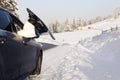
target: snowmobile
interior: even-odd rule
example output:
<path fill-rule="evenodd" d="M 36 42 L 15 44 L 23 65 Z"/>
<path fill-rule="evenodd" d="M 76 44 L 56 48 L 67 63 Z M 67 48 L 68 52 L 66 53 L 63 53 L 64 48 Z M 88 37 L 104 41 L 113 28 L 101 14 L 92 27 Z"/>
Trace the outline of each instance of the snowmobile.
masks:
<path fill-rule="evenodd" d="M 27 77 L 31 75 L 36 75 L 40 74 L 41 70 L 42 61 L 43 55 L 43 51 L 41 45 L 37 42 L 34 39 L 39 37 L 42 33 L 49 32 L 52 38 L 55 39 L 47 27 L 41 19 L 37 16 L 29 9 L 27 9 L 28 15 L 29 13 L 29 18 L 27 24 L 27 28 L 25 28 L 26 24 L 23 24 L 20 20 L 19 18 L 18 18 L 13 14 L 7 10 L 4 9 L 0 7 L 0 80 L 23 80 Z M 32 36 L 27 35 L 25 35 L 30 33 L 32 32 L 34 32 Z M 31 31 L 30 29 L 30 32 L 28 30 L 31 25 L 33 27 Z M 23 35 L 24 31 L 26 33 Z M 27 30 L 24 30 L 25 29 Z"/>

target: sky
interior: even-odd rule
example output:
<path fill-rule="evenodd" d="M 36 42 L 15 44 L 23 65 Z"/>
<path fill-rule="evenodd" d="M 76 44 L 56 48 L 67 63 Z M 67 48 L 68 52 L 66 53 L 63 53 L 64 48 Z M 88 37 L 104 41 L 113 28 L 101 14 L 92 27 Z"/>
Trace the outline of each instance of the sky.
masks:
<path fill-rule="evenodd" d="M 74 19 L 72 18 L 80 19 L 78 18 L 86 19 L 90 19 L 94 18 L 98 16 L 104 16 L 110 14 L 112 14 L 115 8 L 120 7 L 120 0 L 17 0 L 18 5 L 19 13 L 21 20 L 25 21 L 29 18 L 27 17 L 28 15 L 26 9 L 27 8 L 31 9 L 34 13 L 38 15 L 44 22 L 48 23 L 52 22 L 56 20 L 61 21 L 61 22 L 66 20 L 67 19 Z"/>

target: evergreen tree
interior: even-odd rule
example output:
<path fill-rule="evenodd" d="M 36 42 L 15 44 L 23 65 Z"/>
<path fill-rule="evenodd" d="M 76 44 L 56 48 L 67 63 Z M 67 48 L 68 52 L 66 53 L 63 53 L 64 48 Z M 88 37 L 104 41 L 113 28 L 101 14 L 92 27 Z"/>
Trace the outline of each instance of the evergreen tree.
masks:
<path fill-rule="evenodd" d="M 63 30 L 66 31 L 70 31 L 71 29 L 71 27 L 68 19 L 67 18 L 63 24 L 63 28 L 64 26 Z"/>
<path fill-rule="evenodd" d="M 60 24 L 57 20 L 55 23 L 51 24 L 51 28 L 53 33 L 57 33 L 60 32 L 58 28 L 60 27 Z"/>
<path fill-rule="evenodd" d="M 71 28 L 72 26 L 72 30 L 75 30 L 76 28 L 76 22 L 74 18 L 73 20 Z"/>
<path fill-rule="evenodd" d="M 0 0 L 0 6 L 7 9 L 8 10 L 17 16 L 18 16 L 17 10 L 18 12 L 17 4 L 16 0 Z"/>

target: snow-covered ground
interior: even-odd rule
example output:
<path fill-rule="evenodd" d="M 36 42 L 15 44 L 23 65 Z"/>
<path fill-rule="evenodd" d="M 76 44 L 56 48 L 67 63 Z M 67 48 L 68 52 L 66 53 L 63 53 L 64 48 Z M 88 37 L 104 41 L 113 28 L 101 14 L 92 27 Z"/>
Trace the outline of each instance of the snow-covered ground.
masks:
<path fill-rule="evenodd" d="M 110 18 L 112 19 L 108 19 L 94 24 L 86 26 L 87 27 L 94 27 L 92 28 L 96 29 L 104 31 L 112 28 L 120 27 L 120 18 L 116 18 L 118 19 Z"/>
<path fill-rule="evenodd" d="M 117 19 L 112 21 L 110 20 L 107 21 L 108 23 L 105 21 L 94 24 L 96 30 L 87 30 L 87 29 L 80 31 L 70 32 L 54 34 L 56 38 L 56 40 L 55 41 L 51 40 L 49 36 L 48 35 L 44 36 L 42 36 L 36 41 L 49 43 L 54 44 L 59 46 L 44 51 L 42 69 L 42 74 L 37 77 L 33 80 L 120 80 L 120 56 L 120 30 L 112 31 L 108 31 L 102 34 L 102 30 L 106 30 L 111 28 L 113 26 L 120 26 L 119 21 L 120 23 L 120 19 Z M 98 27 L 98 25 L 101 26 L 99 25 L 103 26 L 104 24 L 104 27 Z M 107 29 L 106 27 L 107 25 Z"/>

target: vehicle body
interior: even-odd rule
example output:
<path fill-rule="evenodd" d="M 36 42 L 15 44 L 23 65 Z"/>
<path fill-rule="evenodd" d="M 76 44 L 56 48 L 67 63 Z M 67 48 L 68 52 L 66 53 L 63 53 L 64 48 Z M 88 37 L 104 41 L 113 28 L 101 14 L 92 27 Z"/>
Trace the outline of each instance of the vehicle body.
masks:
<path fill-rule="evenodd" d="M 41 45 L 34 40 L 34 38 L 37 36 L 38 38 L 39 36 L 37 35 L 35 37 L 27 37 L 21 36 L 17 34 L 18 31 L 23 29 L 24 24 L 15 16 L 13 14 L 6 10 L 2 8 L 0 8 L 0 80 L 22 80 L 28 76 L 33 74 L 40 74 L 41 69 L 42 59 L 43 54 Z M 42 32 L 37 29 L 37 30 L 36 34 L 44 33 L 48 31 L 48 28 L 45 26 L 43 26 L 44 29 L 41 28 L 40 23 L 39 25 L 35 26 L 35 30 L 37 26 L 38 27 L 42 30 L 43 30 Z M 32 14 L 28 12 L 29 16 L 29 20 L 34 15 L 36 14 L 32 13 Z"/>

